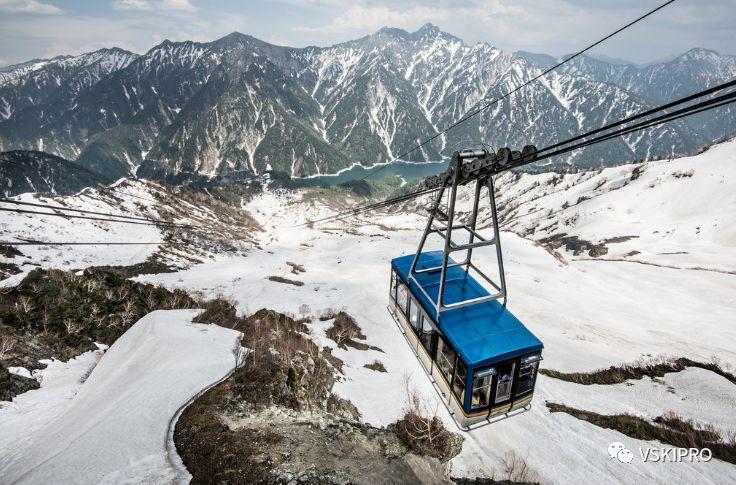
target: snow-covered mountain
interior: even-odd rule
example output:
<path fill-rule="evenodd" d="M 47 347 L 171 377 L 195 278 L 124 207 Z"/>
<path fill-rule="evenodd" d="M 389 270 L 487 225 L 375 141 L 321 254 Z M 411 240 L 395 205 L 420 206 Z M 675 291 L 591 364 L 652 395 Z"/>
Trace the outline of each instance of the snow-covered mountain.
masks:
<path fill-rule="evenodd" d="M 505 52 L 485 43 L 469 45 L 429 24 L 415 32 L 386 28 L 363 38 L 328 47 L 289 48 L 273 45 L 237 32 L 210 43 L 165 41 L 140 57 L 118 49 L 15 65 L 0 71 L 0 149 L 43 149 L 113 178 L 140 170 L 141 175 L 160 177 L 184 173 L 213 174 L 245 169 L 260 173 L 270 168 L 296 176 L 332 173 L 356 163 L 367 165 L 389 161 L 422 140 L 539 73 L 556 59 L 543 55 Z M 407 157 L 413 161 L 436 160 L 469 143 L 518 146 L 530 143 L 543 146 L 657 104 L 735 77 L 736 58 L 697 48 L 667 62 L 640 67 L 583 56 Z M 587 148 L 560 163 L 593 166 L 688 153 L 736 130 L 732 107 Z"/>
<path fill-rule="evenodd" d="M 109 182 L 96 173 L 64 159 L 42 152 L 20 150 L 0 153 L 0 196 L 5 197 L 31 192 L 46 192 L 61 195 L 71 195 L 85 188 Z"/>

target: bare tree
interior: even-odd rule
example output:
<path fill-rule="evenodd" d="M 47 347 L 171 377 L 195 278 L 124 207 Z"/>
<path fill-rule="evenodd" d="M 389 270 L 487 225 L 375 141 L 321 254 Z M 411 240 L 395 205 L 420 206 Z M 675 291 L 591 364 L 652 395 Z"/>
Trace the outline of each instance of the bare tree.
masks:
<path fill-rule="evenodd" d="M 68 334 L 77 335 L 82 328 L 81 324 L 80 324 L 74 320 L 69 318 L 67 318 L 64 322 L 65 328 Z"/>
<path fill-rule="evenodd" d="M 15 341 L 11 337 L 7 336 L 0 336 L 0 360 L 6 359 L 9 355 L 9 354 L 13 349 L 15 345 Z"/>
<path fill-rule="evenodd" d="M 505 480 L 509 482 L 518 483 L 538 483 L 539 479 L 537 473 L 530 469 L 526 462 L 526 460 L 518 455 L 513 451 L 509 451 L 504 455 L 505 475 Z"/>
<path fill-rule="evenodd" d="M 117 286 L 118 299 L 121 300 L 126 300 L 129 294 L 129 289 L 126 285 L 122 285 L 118 287 Z"/>
<path fill-rule="evenodd" d="M 99 289 L 101 285 L 99 281 L 92 279 L 88 279 L 85 284 L 86 284 L 87 289 L 90 293 L 94 293 L 97 289 Z"/>
<path fill-rule="evenodd" d="M 30 313 L 34 308 L 32 301 L 30 297 L 26 295 L 22 295 L 16 303 L 16 307 L 20 309 L 25 313 Z"/>
<path fill-rule="evenodd" d="M 41 318 L 43 329 L 42 335 L 47 335 L 48 333 L 48 326 L 50 322 L 50 317 L 49 310 L 48 306 L 45 305 L 43 309 L 42 320 Z"/>
<path fill-rule="evenodd" d="M 447 432 L 438 416 L 438 409 L 436 405 L 433 409 L 424 398 L 423 400 L 416 391 L 411 388 L 409 375 L 403 377 L 406 391 L 406 414 L 403 422 L 402 429 L 412 443 L 418 446 L 425 446 L 430 449 L 434 449 L 440 445 L 439 440 L 447 440 Z M 442 443 L 440 448 L 445 447 Z"/>
<path fill-rule="evenodd" d="M 124 324 L 127 325 L 131 323 L 135 316 L 136 312 L 135 303 L 131 300 L 126 300 L 123 306 L 123 310 L 121 318 Z"/>
<path fill-rule="evenodd" d="M 169 306 L 170 309 L 175 309 L 180 308 L 182 304 L 184 299 L 182 293 L 178 291 L 174 291 L 170 299 Z"/>

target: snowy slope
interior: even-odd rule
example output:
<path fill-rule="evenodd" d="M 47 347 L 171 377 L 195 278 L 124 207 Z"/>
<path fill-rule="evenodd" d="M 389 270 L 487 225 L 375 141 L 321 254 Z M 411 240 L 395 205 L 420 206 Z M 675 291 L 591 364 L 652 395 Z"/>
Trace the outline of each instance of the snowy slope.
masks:
<path fill-rule="evenodd" d="M 186 192 L 185 188 L 168 187 L 149 181 L 122 179 L 107 187 L 88 188 L 72 196 L 58 197 L 27 193 L 13 198 L 20 201 L 95 212 L 101 214 L 64 213 L 93 219 L 59 217 L 51 215 L 4 212 L 0 220 L 0 242 L 26 241 L 61 243 L 84 243 L 76 245 L 18 245 L 21 256 L 7 257 L 0 254 L 0 262 L 16 265 L 22 271 L 0 284 L 5 285 L 17 284 L 27 272 L 38 266 L 66 270 L 79 270 L 90 266 L 113 265 L 129 266 L 155 259 L 159 263 L 177 267 L 185 267 L 205 259 L 223 257 L 226 253 L 243 252 L 251 246 L 251 233 L 257 230 L 248 214 L 211 196 L 206 192 Z M 156 221 L 163 220 L 191 227 L 162 226 L 145 224 L 95 220 L 95 218 L 111 218 L 105 214 L 138 217 Z M 3 207 L 17 208 L 51 214 L 55 209 L 3 204 Z M 135 243 L 119 245 L 106 245 L 106 243 Z"/>
<path fill-rule="evenodd" d="M 57 360 L 42 361 L 48 365 L 43 369 L 34 371 L 32 375 L 42 383 L 39 389 L 27 392 L 15 397 L 12 402 L 3 402 L 0 409 L 0 448 L 3 452 L 0 456 L 0 470 L 4 470 L 12 461 L 25 457 L 30 453 L 33 437 L 52 424 L 71 404 L 89 374 L 103 355 L 103 349 L 87 352 L 65 363 Z"/>
<path fill-rule="evenodd" d="M 96 243 L 117 242 L 154 243 L 145 245 L 131 245 L 109 246 L 101 245 L 35 246 L 18 246 L 23 256 L 2 259 L 18 265 L 23 272 L 3 284 L 14 284 L 37 265 L 47 268 L 67 269 L 79 269 L 94 265 L 128 265 L 142 262 L 155 253 L 163 241 L 164 233 L 158 226 L 150 225 L 119 223 L 96 220 L 4 212 L 0 224 L 0 240 L 5 241 L 38 241 Z M 57 199 L 34 194 L 24 194 L 13 199 L 27 202 L 67 207 L 104 213 L 141 217 L 158 217 L 155 207 L 156 202 L 144 184 L 132 184 L 115 192 L 126 197 L 122 200 L 100 194 L 95 190 L 89 188 L 77 195 Z M 22 207 L 39 212 L 53 212 L 45 208 Z M 102 218 L 106 216 L 91 215 Z"/>
<path fill-rule="evenodd" d="M 631 237 L 627 240 L 608 244 L 606 259 L 620 259 L 685 268 L 704 268 L 709 270 L 736 272 L 736 260 L 732 256 L 736 240 L 736 194 L 734 187 L 736 176 L 736 139 L 715 146 L 697 156 L 609 168 L 598 172 L 566 175 L 554 184 L 549 181 L 555 177 L 549 174 L 533 175 L 525 174 L 511 186 L 502 183 L 501 196 L 506 228 L 534 239 L 540 239 L 561 233 L 575 234 L 581 238 L 598 243 L 620 237 Z M 638 251 L 636 255 L 625 256 L 633 251 Z"/>
<path fill-rule="evenodd" d="M 736 306 L 736 277 L 731 273 L 736 249 L 728 224 L 735 208 L 731 193 L 736 144 L 730 141 L 698 156 L 671 162 L 652 162 L 639 166 L 640 176 L 631 182 L 632 166 L 569 178 L 570 192 L 551 195 L 555 186 L 533 182 L 555 177 L 549 174 L 504 181 L 501 207 L 505 211 L 520 199 L 527 200 L 536 212 L 519 217 L 518 228 L 507 216 L 506 227 L 502 237 L 510 298 L 509 307 L 545 344 L 543 367 L 564 371 L 584 371 L 661 355 L 685 356 L 706 362 L 716 355 L 725 366 L 736 366 L 736 328 L 731 324 Z M 366 344 L 379 346 L 384 352 L 334 349 L 334 354 L 345 361 L 345 379 L 336 384 L 335 391 L 355 404 L 367 422 L 383 426 L 402 416 L 405 397 L 404 377 L 409 375 L 411 386 L 438 409 L 448 425 L 452 423 L 386 309 L 390 258 L 414 251 L 424 217 L 407 213 L 383 214 L 369 221 L 362 219 L 304 227 L 298 223 L 332 212 L 322 204 L 301 202 L 299 195 L 267 192 L 246 206 L 263 224 L 262 249 L 247 257 L 204 264 L 179 273 L 139 277 L 146 281 L 235 298 L 242 312 L 251 313 L 262 307 L 318 316 L 326 309 L 343 309 L 355 317 L 367 336 Z M 543 482 L 556 483 L 686 482 L 723 483 L 736 474 L 736 467 L 720 462 L 666 464 L 638 462 L 628 467 L 610 460 L 605 450 L 611 441 L 621 441 L 633 449 L 661 444 L 640 442 L 562 414 L 550 414 L 543 403 L 548 400 L 604 413 L 630 412 L 648 419 L 674 408 L 686 418 L 732 430 L 736 427 L 736 387 L 717 376 L 695 370 L 665 376 L 663 382 L 674 389 L 674 395 L 647 379 L 627 385 L 585 387 L 540 376 L 533 410 L 512 419 L 468 433 L 462 454 L 453 461 L 453 475 L 489 475 L 501 469 L 508 452 L 523 458 Z M 620 235 L 641 235 L 641 245 L 630 239 L 622 252 L 639 247 L 643 264 L 577 257 L 560 248 L 562 261 L 535 240 L 550 234 L 540 222 L 564 228 L 567 234 L 598 240 Z M 688 252 L 675 268 L 658 265 L 666 260 L 674 242 Z M 327 324 L 315 320 L 309 329 L 321 345 L 335 345 L 323 335 Z M 644 235 L 641 226 L 664 232 L 681 226 L 683 236 Z M 267 280 L 271 274 L 304 281 L 300 287 Z M 389 371 L 381 374 L 362 367 L 378 358 Z M 560 209 L 566 198 L 576 202 L 580 195 L 591 197 L 576 207 Z M 303 265 L 307 272 L 292 276 L 287 260 Z M 694 176 L 674 177 L 672 172 L 694 169 Z M 703 203 L 693 206 L 688 200 L 717 200 L 719 205 Z M 712 271 L 688 268 L 708 262 Z M 697 223 L 702 226 L 698 237 L 688 228 Z"/>
<path fill-rule="evenodd" d="M 3 483 L 152 483 L 187 481 L 187 474 L 170 458 L 176 456 L 169 441 L 169 431 L 179 408 L 204 388 L 226 376 L 235 366 L 235 351 L 239 351 L 238 332 L 217 326 L 190 323 L 197 310 L 155 311 L 140 320 L 108 350 L 82 385 L 74 397 L 50 401 L 69 387 L 51 390 L 44 384 L 39 391 L 31 391 L 8 407 L 0 410 L 0 421 L 4 432 L 0 434 L 0 445 L 4 449 L 0 462 L 0 473 Z M 36 399 L 35 392 L 44 399 Z"/>

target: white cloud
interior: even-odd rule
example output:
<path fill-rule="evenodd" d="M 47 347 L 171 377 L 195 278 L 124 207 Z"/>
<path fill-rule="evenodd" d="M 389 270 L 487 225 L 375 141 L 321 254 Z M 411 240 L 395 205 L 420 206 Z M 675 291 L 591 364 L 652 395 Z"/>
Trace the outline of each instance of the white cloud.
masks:
<path fill-rule="evenodd" d="M 436 22 L 448 19 L 447 10 L 417 6 L 401 11 L 388 8 L 384 6 L 376 7 L 353 5 L 332 20 L 329 24 L 317 27 L 296 27 L 296 31 L 310 31 L 332 33 L 341 33 L 374 31 L 384 26 L 407 28 L 412 28 L 427 22 Z"/>
<path fill-rule="evenodd" d="M 0 12 L 17 13 L 46 14 L 59 14 L 63 11 L 54 5 L 47 3 L 43 3 L 36 0 L 0 0 Z"/>
<path fill-rule="evenodd" d="M 382 27 L 395 27 L 407 29 L 414 29 L 428 22 L 439 23 L 449 26 L 459 18 L 470 19 L 462 25 L 482 23 L 498 26 L 497 19 L 507 16 L 525 17 L 526 13 L 523 8 L 513 5 L 507 5 L 501 0 L 481 0 L 472 2 L 438 2 L 438 5 L 430 7 L 412 2 L 406 2 L 403 6 L 392 3 L 391 7 L 355 4 L 348 7 L 335 17 L 327 24 L 315 27 L 297 27 L 295 31 L 308 32 L 333 33 L 363 33 L 372 32 Z M 287 0 L 291 2 L 297 2 L 306 0 Z"/>
<path fill-rule="evenodd" d="M 133 10 L 144 11 L 159 10 L 178 11 L 193 12 L 198 9 L 188 0 L 160 0 L 156 1 L 144 0 L 114 0 L 112 3 L 112 7 L 117 10 Z"/>
<path fill-rule="evenodd" d="M 148 0 L 116 0 L 112 2 L 112 7 L 117 10 L 151 10 L 154 8 Z"/>
<path fill-rule="evenodd" d="M 192 12 L 198 9 L 188 1 L 190 0 L 162 0 L 156 3 L 160 9 L 165 10 L 173 10 L 188 11 Z"/>
<path fill-rule="evenodd" d="M 176 41 L 190 40 L 204 42 L 214 40 L 235 30 L 248 31 L 248 20 L 242 15 L 230 12 L 226 14 L 211 13 L 207 16 L 195 15 L 171 15 L 154 11 L 149 14 L 111 19 L 111 18 L 69 15 L 23 18 L 0 14 L 0 56 L 8 63 L 16 63 L 37 57 L 48 58 L 63 54 L 78 54 L 95 50 L 100 48 L 117 46 L 134 52 L 144 53 L 165 39 Z M 32 43 L 28 39 L 28 32 L 33 32 Z"/>

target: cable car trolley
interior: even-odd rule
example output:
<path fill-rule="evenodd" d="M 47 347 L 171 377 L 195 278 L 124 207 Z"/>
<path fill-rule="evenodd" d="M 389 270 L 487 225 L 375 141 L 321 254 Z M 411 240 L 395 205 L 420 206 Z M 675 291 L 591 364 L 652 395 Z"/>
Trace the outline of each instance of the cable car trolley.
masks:
<path fill-rule="evenodd" d="M 391 263 L 389 310 L 460 428 L 469 430 L 530 409 L 543 344 L 506 307 L 506 289 L 492 176 L 494 172 L 521 159 L 534 159 L 536 147 L 526 146 L 521 153 L 502 148 L 496 154 L 483 150 L 466 150 L 454 153 L 448 170 L 427 182 L 437 187 L 437 194 L 429 211 L 428 221 L 416 253 L 395 258 Z M 483 247 L 495 247 L 498 282 L 492 280 L 472 262 L 473 250 Z M 472 210 L 464 222 L 458 222 L 455 211 L 458 187 L 475 181 Z M 481 193 L 485 186 L 488 190 L 493 236 L 485 238 L 476 230 Z M 444 250 L 423 251 L 428 237 L 434 233 L 444 239 Z M 458 253 L 462 259 L 452 258 Z"/>

